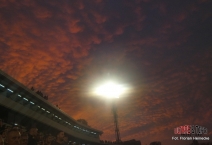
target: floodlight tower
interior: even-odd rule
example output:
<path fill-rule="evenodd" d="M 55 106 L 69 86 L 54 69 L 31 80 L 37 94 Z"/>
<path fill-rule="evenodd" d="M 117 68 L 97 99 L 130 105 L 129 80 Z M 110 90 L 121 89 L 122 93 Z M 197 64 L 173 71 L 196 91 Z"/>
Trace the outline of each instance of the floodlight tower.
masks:
<path fill-rule="evenodd" d="M 121 142 L 119 129 L 118 120 L 117 108 L 114 102 L 113 103 L 112 110 L 114 118 L 115 132 L 116 142 L 119 143 Z"/>
<path fill-rule="evenodd" d="M 119 97 L 125 90 L 125 88 L 120 85 L 118 85 L 112 82 L 108 82 L 104 84 L 96 89 L 96 94 L 109 98 L 113 99 L 118 98 L 119 98 Z M 119 128 L 118 121 L 117 108 L 115 102 L 115 100 L 113 100 L 112 107 L 112 111 L 114 119 L 115 130 L 116 142 L 119 143 L 121 142 Z"/>

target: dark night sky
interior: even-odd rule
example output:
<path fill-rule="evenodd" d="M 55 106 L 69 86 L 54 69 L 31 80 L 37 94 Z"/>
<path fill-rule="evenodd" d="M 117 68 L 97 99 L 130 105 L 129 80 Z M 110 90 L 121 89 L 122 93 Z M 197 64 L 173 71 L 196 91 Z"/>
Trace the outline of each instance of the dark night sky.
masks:
<path fill-rule="evenodd" d="M 103 131 L 102 140 L 115 140 L 113 118 L 111 110 L 111 102 L 98 97 L 91 92 L 95 86 L 108 79 L 112 79 L 130 88 L 117 102 L 121 140 L 138 139 L 145 145 L 153 141 L 161 141 L 163 145 L 170 145 L 189 144 L 189 142 L 172 141 L 171 137 L 174 136 L 174 128 L 183 125 L 199 125 L 208 128 L 208 135 L 212 140 L 212 76 L 212 0 L 206 0 L 125 0 L 53 0 L 49 1 L 37 0 L 0 0 L 0 69 L 7 73 L 31 89 L 31 86 L 49 96 L 49 101 L 60 106 L 61 110 L 67 113 L 75 119 L 85 118 L 90 126 Z"/>

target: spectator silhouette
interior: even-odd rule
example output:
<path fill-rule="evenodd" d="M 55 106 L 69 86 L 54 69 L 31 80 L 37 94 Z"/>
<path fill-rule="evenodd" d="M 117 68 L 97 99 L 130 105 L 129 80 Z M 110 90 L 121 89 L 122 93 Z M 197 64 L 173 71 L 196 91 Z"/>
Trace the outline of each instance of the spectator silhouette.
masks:
<path fill-rule="evenodd" d="M 29 130 L 29 132 L 28 137 L 29 135 L 28 141 L 28 145 L 37 145 L 37 141 L 38 142 L 36 138 L 37 136 L 38 129 L 34 126 L 32 126 Z"/>
<path fill-rule="evenodd" d="M 21 145 L 27 145 L 28 143 L 28 133 L 27 132 L 23 132 L 21 135 Z"/>
<path fill-rule="evenodd" d="M 44 139 L 44 145 L 51 145 L 52 141 L 52 136 L 49 134 L 45 136 Z"/>
<path fill-rule="evenodd" d="M 20 130 L 14 129 L 9 130 L 6 134 L 5 143 L 8 145 L 21 145 L 21 135 L 19 131 Z"/>
<path fill-rule="evenodd" d="M 62 131 L 60 131 L 56 133 L 56 140 L 51 144 L 54 145 L 63 145 L 64 139 L 64 132 Z"/>

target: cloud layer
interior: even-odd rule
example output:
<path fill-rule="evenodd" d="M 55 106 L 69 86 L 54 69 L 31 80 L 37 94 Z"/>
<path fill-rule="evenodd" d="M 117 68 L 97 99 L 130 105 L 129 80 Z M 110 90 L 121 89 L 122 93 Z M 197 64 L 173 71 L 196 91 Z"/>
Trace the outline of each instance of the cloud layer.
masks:
<path fill-rule="evenodd" d="M 111 102 L 98 98 L 91 91 L 97 84 L 106 79 L 114 79 L 131 88 L 128 92 L 117 101 L 121 139 L 128 140 L 135 138 L 145 144 L 159 140 L 165 145 L 180 143 L 170 140 L 174 134 L 173 129 L 181 125 L 190 124 L 196 124 L 212 129 L 210 121 L 212 116 L 210 107 L 212 103 L 211 95 L 212 77 L 212 55 L 211 45 L 212 31 L 211 27 L 212 21 L 211 8 L 212 4 L 210 0 L 174 1 L 163 0 L 156 2 L 151 0 L 115 1 L 110 0 L 104 1 L 100 0 L 48 1 L 35 1 L 23 0 L 19 2 L 8 0 L 0 3 L 0 68 L 7 73 L 28 87 L 33 87 L 49 96 L 49 101 L 54 104 L 58 104 L 62 110 L 76 119 L 83 118 L 87 120 L 89 125 L 104 132 L 100 139 L 105 140 L 114 140 L 113 118 L 111 111 Z"/>

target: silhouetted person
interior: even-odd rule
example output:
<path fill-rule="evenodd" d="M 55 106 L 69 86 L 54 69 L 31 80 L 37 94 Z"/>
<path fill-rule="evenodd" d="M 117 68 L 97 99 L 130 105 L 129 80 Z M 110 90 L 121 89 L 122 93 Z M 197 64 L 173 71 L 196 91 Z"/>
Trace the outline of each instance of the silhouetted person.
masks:
<path fill-rule="evenodd" d="M 43 97 L 43 93 L 41 92 L 40 91 L 40 96 Z"/>
<path fill-rule="evenodd" d="M 28 133 L 27 132 L 23 132 L 21 135 L 21 145 L 27 145 L 28 143 Z"/>
<path fill-rule="evenodd" d="M 49 133 L 49 135 L 46 135 L 44 138 L 44 145 L 51 145 L 52 141 L 52 137 Z"/>
<path fill-rule="evenodd" d="M 68 145 L 69 141 L 67 136 L 64 136 L 63 141 L 63 145 Z"/>
<path fill-rule="evenodd" d="M 38 129 L 35 127 L 31 127 L 29 131 L 29 135 L 28 133 L 29 136 L 28 141 L 28 145 L 37 145 L 37 141 L 38 143 L 36 136 L 37 138 Z"/>
<path fill-rule="evenodd" d="M 21 135 L 19 131 L 20 130 L 14 129 L 9 130 L 6 134 L 6 136 L 5 141 L 6 145 L 21 145 Z"/>
<path fill-rule="evenodd" d="M 64 132 L 62 131 L 60 131 L 56 133 L 56 140 L 51 144 L 54 145 L 63 145 L 64 139 Z"/>

